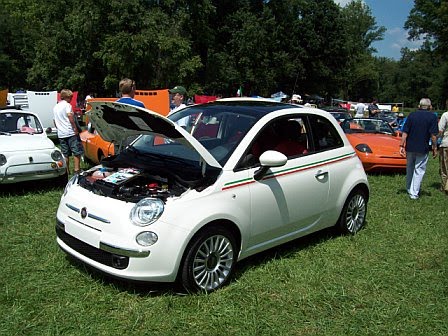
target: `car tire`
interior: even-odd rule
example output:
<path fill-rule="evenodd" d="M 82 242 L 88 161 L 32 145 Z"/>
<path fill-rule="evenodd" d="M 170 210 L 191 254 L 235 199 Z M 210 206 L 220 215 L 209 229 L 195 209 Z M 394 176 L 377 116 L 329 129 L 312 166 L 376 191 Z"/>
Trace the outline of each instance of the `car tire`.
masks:
<path fill-rule="evenodd" d="M 197 292 L 201 291 L 209 293 L 216 290 L 226 284 L 232 275 L 237 258 L 238 252 L 235 237 L 226 229 L 219 227 L 207 227 L 196 234 L 187 246 L 186 253 L 181 270 L 181 282 L 185 289 L 190 292 Z"/>
<path fill-rule="evenodd" d="M 340 232 L 344 234 L 355 234 L 364 226 L 366 218 L 367 210 L 367 197 L 365 192 L 361 189 L 354 189 L 349 195 L 346 200 L 338 222 L 337 227 Z"/>

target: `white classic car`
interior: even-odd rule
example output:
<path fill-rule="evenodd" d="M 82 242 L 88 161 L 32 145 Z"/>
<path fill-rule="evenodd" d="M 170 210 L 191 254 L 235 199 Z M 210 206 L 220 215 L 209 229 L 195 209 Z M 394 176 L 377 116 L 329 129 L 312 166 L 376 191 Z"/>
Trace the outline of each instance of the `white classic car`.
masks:
<path fill-rule="evenodd" d="M 123 149 L 116 155 L 103 159 L 102 164 L 72 178 L 63 193 L 57 213 L 56 233 L 59 246 L 71 256 L 101 271 L 122 279 L 161 282 L 179 281 L 189 291 L 214 291 L 229 281 L 237 261 L 269 248 L 334 225 L 344 233 L 355 234 L 365 223 L 370 188 L 362 164 L 335 119 L 325 111 L 276 102 L 267 99 L 229 98 L 206 104 L 191 106 L 165 117 L 142 108 L 111 102 L 94 102 L 89 117 L 104 140 L 121 144 Z M 125 147 L 123 141 L 130 136 L 135 139 Z"/>
<path fill-rule="evenodd" d="M 61 152 L 48 137 L 37 115 L 31 112 L 8 107 L 0 110 L 0 185 L 26 181 L 52 179 L 60 185 L 65 186 L 68 180 L 65 160 Z"/>

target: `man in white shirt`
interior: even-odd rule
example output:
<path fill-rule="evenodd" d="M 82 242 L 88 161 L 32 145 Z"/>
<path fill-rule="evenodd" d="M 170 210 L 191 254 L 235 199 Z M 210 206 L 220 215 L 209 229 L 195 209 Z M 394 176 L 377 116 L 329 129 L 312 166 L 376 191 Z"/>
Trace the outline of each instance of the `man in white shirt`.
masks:
<path fill-rule="evenodd" d="M 355 108 L 355 117 L 360 118 L 362 118 L 364 115 L 364 113 L 366 106 L 363 102 L 363 98 L 360 98 L 358 103 Z"/>
<path fill-rule="evenodd" d="M 83 147 L 79 136 L 79 132 L 74 118 L 74 114 L 70 103 L 73 96 L 73 92 L 67 89 L 63 89 L 60 94 L 61 99 L 53 109 L 54 119 L 54 123 L 56 127 L 61 149 L 62 152 L 66 160 L 67 172 L 70 173 L 69 164 L 69 157 L 74 156 L 74 173 L 77 174 L 80 172 L 80 164 L 81 156 L 83 153 Z"/>
<path fill-rule="evenodd" d="M 173 107 L 170 111 L 169 115 L 186 107 L 184 103 L 185 98 L 187 93 L 186 89 L 182 86 L 175 86 L 174 88 L 169 90 L 169 92 L 172 96 L 172 98 L 171 102 L 173 106 Z M 185 128 L 188 126 L 189 118 L 189 117 L 179 119 L 176 123 L 180 126 L 181 126 Z"/>
<path fill-rule="evenodd" d="M 448 112 L 442 113 L 442 115 L 438 123 L 439 134 L 438 135 L 441 139 L 439 150 L 439 170 L 441 178 L 441 191 L 445 192 L 446 195 L 448 195 Z"/>

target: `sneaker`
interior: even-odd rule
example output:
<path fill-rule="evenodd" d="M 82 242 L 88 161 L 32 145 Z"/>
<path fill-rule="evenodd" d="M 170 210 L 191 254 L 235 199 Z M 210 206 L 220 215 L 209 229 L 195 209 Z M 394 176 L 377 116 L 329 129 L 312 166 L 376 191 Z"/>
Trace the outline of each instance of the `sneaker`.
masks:
<path fill-rule="evenodd" d="M 410 199 L 415 200 L 416 200 L 420 197 L 417 196 L 409 195 Z"/>

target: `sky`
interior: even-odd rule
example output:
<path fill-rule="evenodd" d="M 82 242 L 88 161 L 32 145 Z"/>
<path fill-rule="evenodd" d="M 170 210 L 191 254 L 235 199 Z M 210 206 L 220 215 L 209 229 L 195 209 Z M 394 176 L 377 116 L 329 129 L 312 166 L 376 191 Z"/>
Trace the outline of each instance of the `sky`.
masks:
<path fill-rule="evenodd" d="M 372 16 L 375 18 L 377 26 L 383 26 L 387 29 L 384 35 L 383 40 L 372 44 L 372 47 L 376 48 L 377 50 L 376 56 L 387 57 L 397 60 L 399 60 L 401 56 L 400 50 L 404 47 L 407 47 L 412 50 L 420 48 L 422 41 L 409 41 L 407 38 L 407 32 L 403 27 L 411 10 L 414 6 L 414 0 L 363 0 L 370 8 Z M 343 7 L 352 0 L 333 0 Z"/>

